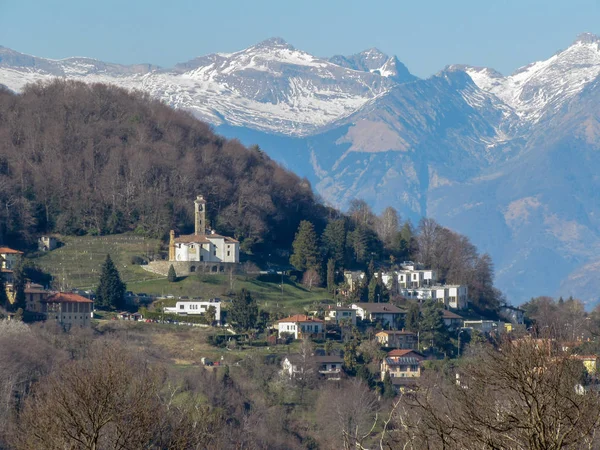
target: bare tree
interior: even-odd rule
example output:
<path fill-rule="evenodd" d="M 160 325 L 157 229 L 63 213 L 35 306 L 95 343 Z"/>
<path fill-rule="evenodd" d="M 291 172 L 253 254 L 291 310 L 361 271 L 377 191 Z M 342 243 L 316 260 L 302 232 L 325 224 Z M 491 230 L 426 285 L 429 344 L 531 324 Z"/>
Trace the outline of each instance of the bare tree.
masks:
<path fill-rule="evenodd" d="M 303 276 L 302 282 L 305 287 L 310 291 L 311 291 L 313 287 L 320 285 L 321 281 L 321 278 L 318 272 L 313 268 L 309 268 L 311 269 L 306 270 Z"/>
<path fill-rule="evenodd" d="M 374 431 L 377 423 L 377 413 L 378 405 L 374 394 L 365 383 L 357 379 L 338 384 L 327 384 L 322 390 L 317 403 L 317 414 L 320 418 L 321 440 L 325 448 L 352 449 L 364 449 L 363 445 L 368 438 L 374 435 Z"/>
<path fill-rule="evenodd" d="M 425 381 L 416 395 L 403 397 L 402 405 L 397 410 L 393 432 L 388 432 L 388 439 L 396 445 L 402 444 L 412 449 L 422 448 L 439 449 L 479 448 L 492 449 L 562 449 L 597 448 L 595 437 L 600 419 L 600 401 L 596 391 L 586 391 L 582 386 L 584 370 L 582 364 L 568 354 L 556 352 L 550 340 L 524 339 L 516 341 L 503 340 L 498 349 L 487 344 L 468 360 L 464 366 L 449 378 L 435 373 Z"/>

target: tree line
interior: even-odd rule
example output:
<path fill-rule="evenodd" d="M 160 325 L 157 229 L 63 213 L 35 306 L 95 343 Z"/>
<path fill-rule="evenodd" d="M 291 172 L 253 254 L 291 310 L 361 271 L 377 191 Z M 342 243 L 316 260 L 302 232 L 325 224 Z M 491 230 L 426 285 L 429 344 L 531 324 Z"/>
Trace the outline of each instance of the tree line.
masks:
<path fill-rule="evenodd" d="M 479 311 L 495 311 L 503 300 L 502 293 L 493 286 L 494 266 L 489 254 L 480 254 L 468 238 L 440 225 L 433 219 L 423 218 L 415 229 L 410 221 L 403 222 L 394 207 L 389 207 L 377 216 L 363 200 L 352 200 L 347 214 L 338 214 L 330 219 L 320 234 L 317 227 L 308 220 L 303 220 L 298 227 L 292 247 L 290 262 L 296 269 L 304 272 L 304 280 L 306 285 L 319 284 L 324 280 L 332 293 L 338 284 L 343 282 L 342 274 L 344 270 L 360 269 L 364 271 L 366 276 L 354 294 L 360 301 L 389 301 L 390 293 L 381 278 L 382 271 L 397 269 L 402 261 L 409 260 L 423 263 L 425 267 L 435 269 L 440 284 L 454 284 L 467 285 L 472 305 Z"/>

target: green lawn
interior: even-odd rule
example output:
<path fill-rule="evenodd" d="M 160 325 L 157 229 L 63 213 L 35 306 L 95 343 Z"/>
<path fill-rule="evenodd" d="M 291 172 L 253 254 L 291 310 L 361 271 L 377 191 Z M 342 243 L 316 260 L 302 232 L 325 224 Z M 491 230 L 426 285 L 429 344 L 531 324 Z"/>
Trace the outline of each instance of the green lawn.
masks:
<path fill-rule="evenodd" d="M 284 277 L 283 294 L 280 282 L 268 282 L 244 276 L 239 274 L 234 281 L 232 290 L 236 292 L 243 288 L 248 289 L 261 308 L 270 311 L 279 311 L 283 313 L 300 313 L 315 303 L 324 302 L 332 302 L 332 298 L 324 288 L 314 288 L 310 291 L 300 285 L 289 280 L 289 277 Z M 177 282 L 171 283 L 164 279 L 153 280 L 129 284 L 127 289 L 137 292 L 143 292 L 153 295 L 165 296 L 170 294 L 176 297 L 186 296 L 191 298 L 200 297 L 205 299 L 219 297 L 225 300 L 230 292 L 229 279 L 227 275 L 206 275 L 198 274 L 181 279 Z M 165 299 L 165 307 L 174 305 L 177 299 Z"/>
<path fill-rule="evenodd" d="M 144 270 L 140 266 L 131 264 L 131 256 L 144 256 L 155 249 L 160 245 L 160 241 L 155 239 L 149 239 L 130 234 L 120 234 L 122 235 L 76 237 L 72 236 L 63 236 L 58 238 L 65 245 L 31 260 L 37 264 L 45 271 L 53 275 L 57 287 L 64 290 L 76 288 L 84 289 L 95 288 L 98 282 L 101 267 L 108 253 L 110 254 L 124 281 L 128 283 L 144 280 L 158 278 L 158 276 Z"/>
<path fill-rule="evenodd" d="M 209 298 L 219 297 L 225 300 L 231 291 L 229 277 L 221 274 L 215 275 L 196 274 L 171 283 L 165 278 L 146 271 L 140 266 L 131 264 L 132 256 L 145 256 L 160 246 L 161 241 L 128 234 L 95 237 L 91 236 L 76 237 L 72 236 L 59 237 L 60 241 L 64 243 L 62 247 L 32 259 L 39 266 L 54 277 L 56 287 L 64 290 L 73 289 L 93 289 L 97 286 L 101 267 L 108 253 L 110 254 L 127 286 L 127 290 L 161 296 L 166 295 Z M 331 297 L 324 288 L 313 288 L 311 292 L 285 275 L 282 293 L 280 277 L 275 276 L 267 282 L 255 278 L 237 274 L 233 283 L 233 292 L 244 288 L 248 289 L 263 309 L 280 312 L 284 314 L 302 312 L 317 302 L 332 302 Z"/>

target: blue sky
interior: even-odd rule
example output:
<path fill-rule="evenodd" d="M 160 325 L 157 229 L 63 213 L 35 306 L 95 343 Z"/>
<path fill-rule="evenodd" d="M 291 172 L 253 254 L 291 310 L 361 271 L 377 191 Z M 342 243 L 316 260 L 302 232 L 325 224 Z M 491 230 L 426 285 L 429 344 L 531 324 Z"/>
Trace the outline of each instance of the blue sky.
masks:
<path fill-rule="evenodd" d="M 568 47 L 578 34 L 586 31 L 600 34 L 600 0 L 479 0 L 420 0 L 371 1 L 305 0 L 204 1 L 200 0 L 76 0 L 0 0 L 0 45 L 25 53 L 52 58 L 87 56 L 118 63 L 152 63 L 167 67 L 211 52 L 229 52 L 242 49 L 272 36 L 282 37 L 296 47 L 316 55 L 351 54 L 372 47 L 397 56 L 419 77 L 429 76 L 452 62 L 492 67 L 506 74 L 527 63 L 549 57 L 558 50 Z"/>

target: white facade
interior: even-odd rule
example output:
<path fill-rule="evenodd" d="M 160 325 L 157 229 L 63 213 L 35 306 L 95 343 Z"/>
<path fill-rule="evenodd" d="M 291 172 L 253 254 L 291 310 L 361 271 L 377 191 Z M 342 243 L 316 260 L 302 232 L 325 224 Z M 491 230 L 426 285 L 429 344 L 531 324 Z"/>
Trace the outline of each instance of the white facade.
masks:
<path fill-rule="evenodd" d="M 323 321 L 303 315 L 296 315 L 278 321 L 278 337 L 282 338 L 284 334 L 292 334 L 296 340 L 306 336 L 323 333 Z"/>
<path fill-rule="evenodd" d="M 164 312 L 166 313 L 182 315 L 205 315 L 210 307 L 215 307 L 215 321 L 219 323 L 221 322 L 221 302 L 217 299 L 212 301 L 178 301 L 174 307 L 165 307 Z"/>
<path fill-rule="evenodd" d="M 352 324 L 352 325 L 356 325 L 356 310 L 352 308 L 336 307 L 330 309 L 326 311 L 325 318 L 326 321 L 330 321 L 336 324 L 346 321 Z"/>
<path fill-rule="evenodd" d="M 213 234 L 191 238 L 185 236 L 175 239 L 175 261 L 181 261 L 214 262 L 239 263 L 239 242 L 227 237 L 219 235 Z M 182 242 L 184 239 L 193 242 Z"/>
<path fill-rule="evenodd" d="M 475 329 L 487 334 L 494 332 L 500 332 L 504 331 L 504 322 L 499 321 L 487 320 L 465 320 L 463 327 L 466 328 Z"/>
<path fill-rule="evenodd" d="M 432 299 L 444 304 L 444 306 L 456 309 L 465 309 L 468 305 L 468 290 L 467 286 L 457 285 L 446 285 L 442 286 L 438 286 L 415 288 L 399 288 L 399 294 L 409 299 L 413 299 L 421 301 Z"/>
<path fill-rule="evenodd" d="M 15 266 L 19 258 L 23 253 L 17 250 L 14 250 L 7 247 L 0 247 L 0 269 L 12 270 Z"/>

